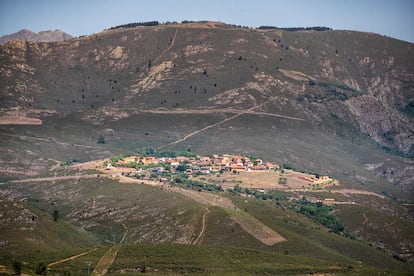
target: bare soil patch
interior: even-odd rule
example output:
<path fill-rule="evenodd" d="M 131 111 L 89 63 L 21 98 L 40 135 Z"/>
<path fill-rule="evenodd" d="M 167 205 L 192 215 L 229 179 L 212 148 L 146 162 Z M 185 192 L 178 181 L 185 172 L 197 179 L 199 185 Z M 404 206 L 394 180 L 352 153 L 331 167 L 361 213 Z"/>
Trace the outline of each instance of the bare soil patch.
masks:
<path fill-rule="evenodd" d="M 288 241 L 284 237 L 279 234 L 269 227 L 265 225 L 261 222 L 252 216 L 247 215 L 240 212 L 236 214 L 231 215 L 231 219 L 240 225 L 241 228 L 253 236 L 261 242 L 266 245 L 270 246 L 280 242 Z"/>
<path fill-rule="evenodd" d="M 363 190 L 351 189 L 341 189 L 339 190 L 331 190 L 332 193 L 338 193 L 342 194 L 346 196 L 348 196 L 352 194 L 369 195 L 376 196 L 381 198 L 385 198 L 385 196 L 372 192 L 367 191 Z"/>
<path fill-rule="evenodd" d="M 321 189 L 339 183 L 336 181 L 328 181 L 321 183 L 316 183 L 317 179 L 312 175 L 307 174 L 290 170 L 284 170 L 284 172 L 270 170 L 268 171 L 248 171 L 250 172 L 240 171 L 235 174 L 232 172 L 225 172 L 218 177 L 215 175 L 206 178 L 208 182 L 218 185 L 222 185 L 224 189 L 238 185 L 243 188 L 264 189 L 269 189 L 296 190 Z"/>
<path fill-rule="evenodd" d="M 57 112 L 53 110 L 33 109 L 29 109 L 25 110 L 18 109 L 14 110 L 3 111 L 0 115 L 0 125 L 41 125 L 42 121 L 39 117 L 46 115 L 51 115 Z"/>
<path fill-rule="evenodd" d="M 298 71 L 282 69 L 279 69 L 279 71 L 287 77 L 291 78 L 295 80 L 302 81 L 315 80 L 314 78 L 303 73 Z"/>

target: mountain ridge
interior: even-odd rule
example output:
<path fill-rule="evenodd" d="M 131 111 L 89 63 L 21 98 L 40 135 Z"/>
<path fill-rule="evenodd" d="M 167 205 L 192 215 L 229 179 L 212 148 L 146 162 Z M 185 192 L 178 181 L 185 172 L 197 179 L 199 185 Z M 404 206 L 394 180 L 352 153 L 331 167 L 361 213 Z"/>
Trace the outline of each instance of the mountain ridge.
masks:
<path fill-rule="evenodd" d="M 0 44 L 3 44 L 10 41 L 14 40 L 18 40 L 34 42 L 47 42 L 62 41 L 71 39 L 75 38 L 73 36 L 62 31 L 57 29 L 53 31 L 49 30 L 43 31 L 41 31 L 38 33 L 33 32 L 27 29 L 22 29 L 17 32 L 0 37 Z"/>

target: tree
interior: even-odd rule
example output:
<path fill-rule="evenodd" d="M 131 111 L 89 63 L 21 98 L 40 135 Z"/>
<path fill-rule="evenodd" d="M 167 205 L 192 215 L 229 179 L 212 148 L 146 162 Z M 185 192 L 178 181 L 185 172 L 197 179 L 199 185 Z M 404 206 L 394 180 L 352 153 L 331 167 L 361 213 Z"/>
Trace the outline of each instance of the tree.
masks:
<path fill-rule="evenodd" d="M 189 167 L 187 165 L 183 164 L 184 165 L 180 165 L 175 169 L 178 171 L 182 172 L 186 171 Z"/>
<path fill-rule="evenodd" d="M 105 138 L 103 135 L 100 135 L 98 139 L 98 144 L 105 144 L 106 143 Z"/>
<path fill-rule="evenodd" d="M 53 219 L 56 223 L 59 218 L 59 214 L 58 210 L 54 210 L 53 213 Z"/>
<path fill-rule="evenodd" d="M 15 260 L 14 260 L 12 264 L 13 269 L 15 273 L 15 274 L 20 275 L 22 270 L 23 263 L 21 261 Z"/>
<path fill-rule="evenodd" d="M 42 262 L 41 262 L 37 264 L 35 271 L 36 274 L 41 275 L 46 275 L 47 273 L 47 268 L 46 264 L 45 264 Z"/>

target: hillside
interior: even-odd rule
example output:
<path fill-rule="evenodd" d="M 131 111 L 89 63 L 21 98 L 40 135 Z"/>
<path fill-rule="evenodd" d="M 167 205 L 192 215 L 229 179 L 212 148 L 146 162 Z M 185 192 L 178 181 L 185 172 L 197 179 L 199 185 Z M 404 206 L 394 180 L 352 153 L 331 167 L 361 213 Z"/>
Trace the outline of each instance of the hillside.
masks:
<path fill-rule="evenodd" d="M 7 35 L 0 37 L 0 44 L 15 40 L 35 42 L 50 42 L 68 40 L 73 38 L 74 37 L 60 30 L 50 31 L 52 30 L 45 31 L 41 31 L 38 33 L 36 33 L 26 29 L 23 29 L 19 31 L 18 32 Z"/>
<path fill-rule="evenodd" d="M 325 28 L 291 30 L 242 28 L 215 22 L 120 27 L 58 43 L 13 41 L 0 45 L 0 190 L 3 210 L 11 208 L 16 218 L 0 217 L 7 235 L 2 241 L 3 264 L 10 267 L 10 245 L 14 246 L 16 254 L 27 263 L 26 270 L 31 274 L 37 261 L 50 263 L 59 259 L 98 248 L 90 254 L 95 263 L 113 254 L 121 257 L 98 269 L 108 269 L 109 273 L 159 268 L 160 273 L 212 272 L 205 264 L 188 262 L 188 255 L 192 250 L 226 273 L 241 273 L 235 265 L 225 267 L 219 260 L 210 260 L 217 250 L 228 250 L 230 262 L 240 262 L 240 255 L 260 254 L 261 266 L 270 273 L 331 273 L 392 271 L 413 272 L 413 242 L 414 148 L 414 44 L 373 34 L 348 31 L 335 31 Z M 191 185 L 178 185 L 181 180 L 162 185 L 147 173 L 144 180 L 129 179 L 123 174 L 106 170 L 103 166 L 105 158 L 147 152 L 155 154 L 165 151 L 191 152 L 208 156 L 228 153 L 255 157 L 281 165 L 286 171 L 251 174 L 227 172 L 222 174 L 189 178 L 210 185 L 225 185 L 230 191 L 199 191 Z M 344 226 L 338 233 L 311 216 L 316 207 L 304 198 L 329 198 L 345 204 L 326 209 L 324 215 Z M 42 245 L 43 256 L 39 257 L 26 229 L 43 241 L 32 215 L 42 216 L 42 226 L 54 232 L 49 242 Z M 303 181 L 317 175 L 335 178 L 336 187 L 307 189 Z M 84 273 L 86 257 L 54 268 L 56 272 L 73 271 Z M 278 236 L 283 242 L 265 244 L 255 228 Z M 263 190 L 274 197 L 254 198 L 247 189 Z M 176 264 L 168 263 L 177 247 L 185 251 Z M 136 265 L 126 256 L 133 251 L 142 262 Z M 248 261 L 243 268 L 251 274 L 258 268 Z M 62 217 L 56 224 L 50 218 L 56 208 Z M 74 237 L 65 243 L 58 243 L 60 234 Z M 282 260 L 279 267 L 267 261 L 276 256 Z M 321 269 L 312 264 L 316 254 L 321 263 Z M 193 246 L 167 245 L 172 243 L 197 244 Z M 134 243 L 146 244 L 144 249 L 135 247 Z M 291 267 L 298 257 L 301 265 Z"/>
<path fill-rule="evenodd" d="M 6 145 L 17 141 L 12 135 L 23 136 L 27 134 L 64 142 L 70 138 L 92 146 L 100 135 L 104 135 L 108 146 L 124 151 L 146 146 L 158 147 L 166 145 L 204 127 L 213 126 L 169 147 L 185 149 L 190 147 L 200 153 L 228 151 L 265 154 L 296 166 L 316 169 L 369 187 L 373 182 L 392 183 L 403 190 L 412 192 L 413 120 L 412 113 L 413 77 L 413 45 L 372 34 L 343 31 L 314 31 L 292 32 L 273 30 L 240 29 L 217 23 L 195 23 L 109 30 L 99 34 L 65 42 L 49 43 L 12 42 L 1 46 L 0 57 L 2 66 L 1 97 L 2 122 L 35 126 L 2 127 L 3 145 L 13 151 L 18 149 Z M 57 156 L 38 155 L 35 149 L 32 158 L 85 159 L 82 152 Z M 13 152 L 14 158 L 21 158 L 21 154 Z M 12 165 L 3 163 L 2 168 Z M 50 146 L 60 148 L 62 144 Z"/>

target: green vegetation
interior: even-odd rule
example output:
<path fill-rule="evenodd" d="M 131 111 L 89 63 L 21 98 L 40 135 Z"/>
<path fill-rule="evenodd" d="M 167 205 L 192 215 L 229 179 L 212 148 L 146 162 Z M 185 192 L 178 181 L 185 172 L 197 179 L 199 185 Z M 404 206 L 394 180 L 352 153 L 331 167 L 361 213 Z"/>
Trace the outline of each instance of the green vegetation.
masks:
<path fill-rule="evenodd" d="M 15 259 L 12 263 L 13 270 L 15 274 L 20 275 L 22 271 L 23 263 L 20 261 L 16 260 Z"/>
<path fill-rule="evenodd" d="M 286 196 L 280 194 L 275 192 L 268 192 L 266 193 L 262 191 L 260 191 L 256 189 L 242 188 L 237 184 L 232 188 L 228 188 L 226 191 L 232 195 L 239 195 L 243 194 L 250 195 L 254 196 L 256 199 L 269 200 L 279 201 L 280 200 L 286 200 Z"/>
<path fill-rule="evenodd" d="M 105 144 L 106 142 L 105 137 L 102 135 L 100 135 L 98 139 L 98 142 L 96 143 L 101 144 Z"/>
<path fill-rule="evenodd" d="M 37 264 L 35 271 L 36 274 L 41 275 L 46 275 L 47 273 L 47 267 L 45 263 L 41 262 Z"/>
<path fill-rule="evenodd" d="M 333 207 L 325 205 L 321 203 L 313 203 L 309 201 L 304 197 L 297 202 L 300 206 L 299 212 L 309 217 L 314 219 L 318 222 L 327 227 L 336 233 L 342 232 L 345 229 L 331 213 L 333 211 Z"/>
<path fill-rule="evenodd" d="M 222 192 L 224 191 L 222 187 L 223 186 L 217 185 L 204 183 L 200 181 L 192 180 L 190 180 L 186 177 L 182 175 L 177 175 L 179 176 L 175 176 L 174 181 L 171 185 L 177 186 L 188 189 L 190 189 L 198 191 L 203 191 L 201 190 L 212 192 Z"/>
<path fill-rule="evenodd" d="M 343 101 L 348 100 L 349 98 L 358 96 L 362 94 L 362 92 L 352 88 L 344 84 L 338 84 L 326 82 L 316 82 L 312 80 L 308 80 L 310 91 L 306 91 L 302 94 L 298 96 L 296 100 L 302 103 L 305 99 L 311 102 L 330 101 L 336 100 Z M 312 90 L 319 89 L 316 91 Z"/>
<path fill-rule="evenodd" d="M 56 222 L 57 222 L 59 218 L 59 214 L 58 210 L 54 210 L 52 216 L 53 216 L 53 220 Z"/>
<path fill-rule="evenodd" d="M 286 178 L 280 177 L 278 181 L 278 184 L 282 185 L 286 185 Z"/>
<path fill-rule="evenodd" d="M 122 271 L 130 271 L 176 274 L 205 274 L 236 275 L 241 274 L 245 275 L 260 274 L 283 274 L 330 273 L 348 272 L 351 268 L 347 265 L 318 259 L 299 256 L 285 256 L 287 255 L 255 250 L 220 246 L 197 246 L 173 244 L 167 245 L 162 244 L 158 245 L 145 244 L 141 245 L 129 245 L 121 247 L 114 264 L 110 267 L 109 274 L 118 274 Z"/>

